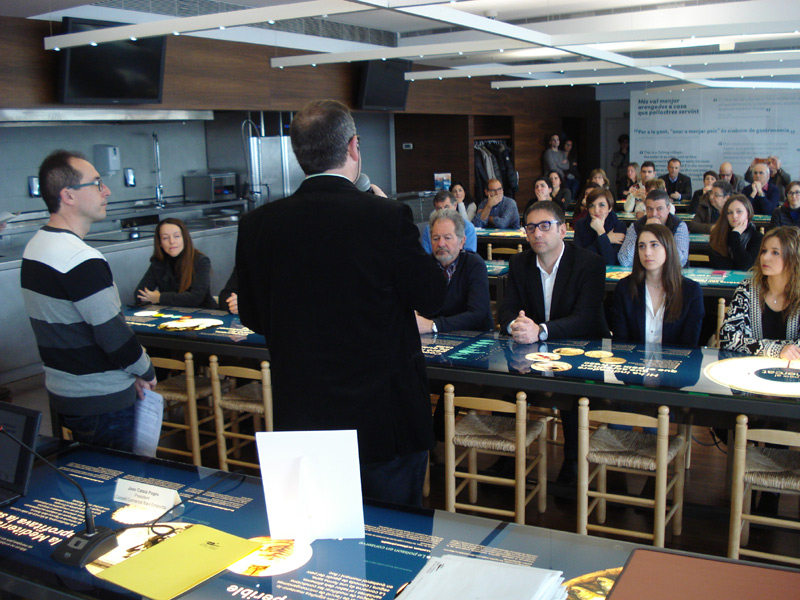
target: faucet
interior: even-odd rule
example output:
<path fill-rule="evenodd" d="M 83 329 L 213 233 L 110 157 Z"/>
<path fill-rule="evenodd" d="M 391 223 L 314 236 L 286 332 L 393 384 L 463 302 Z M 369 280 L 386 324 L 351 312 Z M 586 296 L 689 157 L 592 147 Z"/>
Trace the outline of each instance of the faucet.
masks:
<path fill-rule="evenodd" d="M 155 191 L 156 193 L 155 208 L 162 209 L 166 207 L 166 203 L 164 200 L 164 189 L 161 177 L 160 152 L 160 148 L 157 134 L 153 131 L 154 156 L 155 164 L 156 184 Z"/>

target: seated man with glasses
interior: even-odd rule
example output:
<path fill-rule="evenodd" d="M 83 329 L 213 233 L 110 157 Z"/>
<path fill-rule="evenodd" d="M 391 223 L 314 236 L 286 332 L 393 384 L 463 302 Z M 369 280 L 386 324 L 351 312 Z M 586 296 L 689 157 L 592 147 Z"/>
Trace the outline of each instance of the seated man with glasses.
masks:
<path fill-rule="evenodd" d="M 602 257 L 592 252 L 564 242 L 566 231 L 564 212 L 555 202 L 541 201 L 529 206 L 524 217 L 526 235 L 531 248 L 511 258 L 508 280 L 499 317 L 502 331 L 511 335 L 516 343 L 525 344 L 572 338 L 597 339 L 610 336 L 603 309 L 605 281 L 605 263 Z M 565 440 L 564 461 L 559 478 L 560 483 L 573 484 L 577 479 L 577 410 L 562 411 Z"/>
<path fill-rule="evenodd" d="M 474 227 L 505 229 L 520 229 L 519 210 L 515 200 L 504 196 L 502 183 L 496 179 L 490 179 L 485 190 L 487 198 L 479 205 L 473 221 Z"/>
<path fill-rule="evenodd" d="M 710 192 L 701 197 L 693 218 L 688 224 L 689 233 L 710 233 L 712 226 L 718 220 L 721 211 L 725 203 L 733 192 L 732 186 L 726 181 L 722 180 L 718 180 L 712 184 Z"/>

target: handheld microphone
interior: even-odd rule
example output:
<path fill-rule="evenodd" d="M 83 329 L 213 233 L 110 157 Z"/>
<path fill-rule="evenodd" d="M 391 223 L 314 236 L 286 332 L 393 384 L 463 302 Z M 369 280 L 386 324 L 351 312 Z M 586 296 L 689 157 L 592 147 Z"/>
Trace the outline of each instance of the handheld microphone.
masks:
<path fill-rule="evenodd" d="M 83 567 L 90 561 L 117 546 L 117 533 L 109 528 L 95 525 L 89 502 L 83 489 L 75 480 L 67 475 L 34 450 L 8 432 L 0 424 L 0 432 L 31 453 L 78 488 L 83 500 L 85 513 L 85 530 L 75 533 L 58 544 L 51 555 L 54 560 L 72 566 Z"/>
<path fill-rule="evenodd" d="M 360 191 L 375 194 L 371 187 L 371 182 L 369 178 L 365 173 L 361 172 L 357 178 L 354 182 L 355 187 Z"/>

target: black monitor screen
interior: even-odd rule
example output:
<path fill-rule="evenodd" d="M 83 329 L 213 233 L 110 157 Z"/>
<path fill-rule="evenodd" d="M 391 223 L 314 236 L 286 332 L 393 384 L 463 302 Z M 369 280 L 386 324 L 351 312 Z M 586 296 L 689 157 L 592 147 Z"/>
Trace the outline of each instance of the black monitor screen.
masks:
<path fill-rule="evenodd" d="M 64 49 L 59 52 L 59 78 L 57 92 L 59 102 L 78 104 L 124 104 L 161 103 L 166 43 L 165 36 L 132 40 L 122 40 Z M 75 18 L 64 17 L 63 33 L 78 33 L 122 25 L 118 23 L 112 23 Z"/>
<path fill-rule="evenodd" d="M 21 494 L 25 494 L 28 486 L 33 458 L 32 453 L 21 447 L 7 436 L 0 433 L 0 488 Z M 41 412 L 6 403 L 0 403 L 0 426 L 15 438 L 30 447 L 34 447 L 38 433 L 41 417 Z"/>
<path fill-rule="evenodd" d="M 395 59 L 371 61 L 364 64 L 361 75 L 359 92 L 357 100 L 357 108 L 367 110 L 405 111 L 409 82 L 405 79 L 405 73 L 411 70 L 411 61 Z"/>

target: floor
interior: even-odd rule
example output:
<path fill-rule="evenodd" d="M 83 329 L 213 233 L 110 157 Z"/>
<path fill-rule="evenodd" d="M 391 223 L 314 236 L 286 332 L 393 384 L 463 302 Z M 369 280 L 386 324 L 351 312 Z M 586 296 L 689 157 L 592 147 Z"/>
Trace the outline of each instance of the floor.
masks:
<path fill-rule="evenodd" d="M 725 490 L 726 446 L 717 447 L 708 429 L 694 426 L 691 468 L 687 474 L 683 533 L 679 536 L 673 536 L 667 527 L 666 547 L 675 549 L 720 556 L 727 555 L 729 504 Z M 567 531 L 576 531 L 576 504 L 573 490 L 550 483 L 547 511 L 540 515 L 533 501 L 529 506 L 526 516 L 526 524 Z M 42 433 L 50 433 L 49 409 L 42 375 L 8 384 L 12 403 L 40 410 L 43 414 Z M 749 548 L 800 556 L 800 531 L 773 530 L 752 526 Z M 444 476 L 443 457 L 441 445 L 433 455 L 431 467 L 431 492 L 424 504 L 431 508 L 444 509 Z M 629 528 L 646 529 L 653 518 L 645 512 L 638 512 L 628 507 L 610 507 L 606 524 Z M 487 486 L 481 488 L 479 500 L 504 509 L 514 505 L 511 489 L 492 488 Z M 555 482 L 561 462 L 561 447 L 550 445 L 548 453 L 548 481 Z M 780 502 L 780 516 L 798 519 L 798 496 L 783 495 Z M 626 483 L 630 492 L 639 492 L 645 479 L 630 475 Z M 206 466 L 216 466 L 216 449 L 211 447 L 202 457 Z"/>

